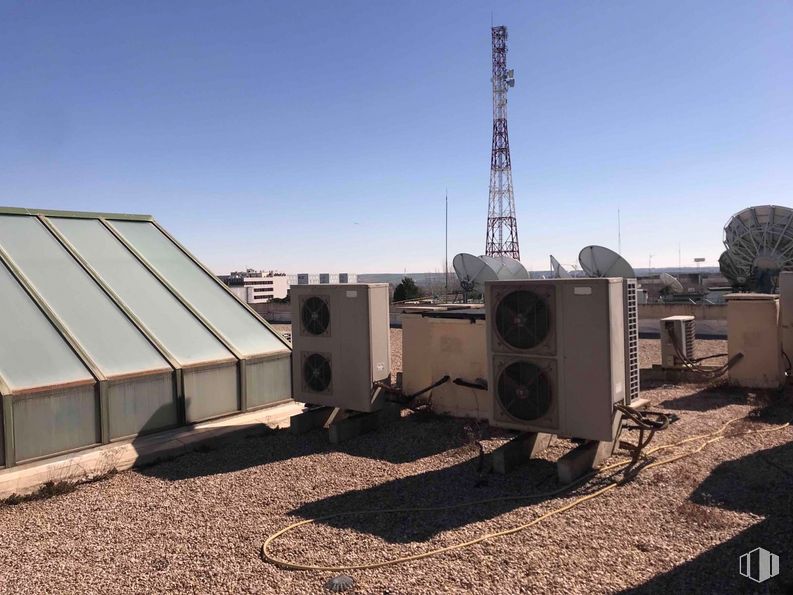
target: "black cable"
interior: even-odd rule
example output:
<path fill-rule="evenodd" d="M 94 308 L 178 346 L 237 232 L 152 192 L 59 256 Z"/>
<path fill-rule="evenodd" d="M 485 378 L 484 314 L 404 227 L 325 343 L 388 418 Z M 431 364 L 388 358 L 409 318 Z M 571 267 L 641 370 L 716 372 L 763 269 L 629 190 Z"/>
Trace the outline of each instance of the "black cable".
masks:
<path fill-rule="evenodd" d="M 693 363 L 699 363 L 706 360 L 718 358 L 722 357 L 726 357 L 730 354 L 726 353 L 721 353 L 723 354 L 717 354 L 698 358 L 694 358 L 690 360 Z"/>
<path fill-rule="evenodd" d="M 701 375 L 703 378 L 712 380 L 721 376 L 731 368 L 744 356 L 741 352 L 737 354 L 724 365 L 714 370 L 703 370 L 697 364 L 707 358 L 702 358 L 699 360 L 690 360 L 680 350 L 676 340 L 675 334 L 673 329 L 669 328 L 669 335 L 673 346 L 677 356 L 682 362 L 685 368 L 693 373 Z"/>
<path fill-rule="evenodd" d="M 395 399 L 387 399 L 391 402 L 394 402 L 403 405 L 408 405 L 419 396 L 449 381 L 451 376 L 446 375 L 437 381 L 413 394 L 407 395 L 401 389 L 382 382 L 375 382 L 373 385 L 399 397 Z"/>
<path fill-rule="evenodd" d="M 457 378 L 453 380 L 454 384 L 461 386 L 478 390 L 482 390 L 485 391 L 489 389 L 486 383 L 485 384 L 467 381 L 462 378 Z"/>

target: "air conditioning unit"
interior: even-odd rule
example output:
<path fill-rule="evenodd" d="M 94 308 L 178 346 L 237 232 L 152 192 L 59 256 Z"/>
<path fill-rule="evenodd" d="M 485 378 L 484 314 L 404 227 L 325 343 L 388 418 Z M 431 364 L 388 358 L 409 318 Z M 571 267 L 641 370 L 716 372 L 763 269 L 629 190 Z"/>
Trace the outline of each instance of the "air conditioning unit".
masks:
<path fill-rule="evenodd" d="M 389 284 L 323 284 L 319 285 L 293 285 L 290 290 L 292 309 L 292 371 L 294 399 L 310 404 L 336 407 L 368 413 L 382 404 L 374 401 L 373 382 L 389 379 L 390 373 Z"/>
<path fill-rule="evenodd" d="M 660 319 L 661 355 L 663 368 L 678 368 L 684 365 L 683 356 L 688 362 L 694 358 L 695 320 L 694 316 L 681 315 L 668 317 Z"/>
<path fill-rule="evenodd" d="M 609 441 L 613 439 L 614 403 L 627 403 L 638 394 L 638 359 L 636 317 L 636 284 L 634 279 L 610 278 L 572 278 L 565 279 L 486 282 L 485 287 L 489 379 L 492 395 L 491 424 L 499 427 L 593 440 Z"/>

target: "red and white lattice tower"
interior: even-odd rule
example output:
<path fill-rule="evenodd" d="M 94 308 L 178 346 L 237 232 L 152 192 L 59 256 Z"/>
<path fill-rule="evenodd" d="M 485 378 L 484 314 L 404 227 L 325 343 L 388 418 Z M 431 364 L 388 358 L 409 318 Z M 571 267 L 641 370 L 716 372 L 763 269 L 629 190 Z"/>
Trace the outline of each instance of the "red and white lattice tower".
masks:
<path fill-rule="evenodd" d="M 493 129 L 487 229 L 485 255 L 490 256 L 498 256 L 505 255 L 516 259 L 520 258 L 512 179 L 512 175 L 507 122 L 507 90 L 514 86 L 514 70 L 507 70 L 506 59 L 507 30 L 505 26 L 492 27 L 492 79 L 493 101 Z"/>

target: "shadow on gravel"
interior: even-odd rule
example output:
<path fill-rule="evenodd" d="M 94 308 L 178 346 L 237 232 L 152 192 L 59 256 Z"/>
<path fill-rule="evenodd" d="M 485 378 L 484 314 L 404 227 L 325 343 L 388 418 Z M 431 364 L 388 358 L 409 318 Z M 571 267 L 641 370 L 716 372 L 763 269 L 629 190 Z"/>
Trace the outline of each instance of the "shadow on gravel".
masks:
<path fill-rule="evenodd" d="M 472 458 L 444 468 L 391 481 L 368 489 L 351 491 L 307 504 L 292 511 L 290 515 L 305 518 L 315 518 L 339 512 L 376 509 L 445 506 L 469 501 L 546 492 L 557 487 L 555 463 L 541 459 L 532 459 L 524 466 L 507 476 L 489 475 L 487 485 L 476 487 L 478 475 L 478 459 L 475 446 L 465 448 Z M 376 536 L 390 543 L 424 542 L 439 533 L 496 517 L 521 507 L 542 502 L 543 498 L 481 504 L 444 511 L 431 511 L 405 514 L 353 515 L 324 520 L 319 522 L 338 528 L 349 529 Z"/>
<path fill-rule="evenodd" d="M 683 410 L 704 412 L 725 407 L 734 404 L 746 404 L 748 396 L 747 389 L 729 386 L 725 384 L 720 384 L 704 387 L 688 395 L 665 400 L 659 403 L 660 407 L 673 410 Z"/>
<path fill-rule="evenodd" d="M 385 427 L 340 445 L 333 445 L 328 442 L 327 431 L 319 429 L 300 435 L 291 434 L 288 429 L 273 430 L 268 428 L 241 428 L 239 434 L 198 443 L 193 451 L 173 457 L 163 457 L 141 462 L 136 471 L 141 474 L 171 481 L 178 481 L 198 477 L 234 472 L 271 463 L 314 454 L 341 452 L 351 456 L 382 460 L 396 464 L 409 462 L 441 453 L 470 443 L 470 424 L 467 420 L 436 416 L 427 417 L 411 414 Z"/>
<path fill-rule="evenodd" d="M 716 467 L 691 495 L 689 502 L 679 508 L 678 513 L 687 515 L 693 523 L 718 528 L 726 522 L 721 510 L 739 511 L 756 515 L 764 519 L 745 531 L 669 572 L 654 578 L 638 588 L 627 591 L 633 593 L 731 593 L 752 592 L 793 593 L 793 463 L 793 441 L 782 445 L 756 452 L 737 460 L 725 462 Z M 780 575 L 761 584 L 739 575 L 739 556 L 761 546 L 780 557 Z M 786 406 L 786 416 L 763 411 L 756 419 L 773 425 L 790 421 L 791 409 Z M 676 536 L 670 534 L 669 542 L 674 543 Z"/>

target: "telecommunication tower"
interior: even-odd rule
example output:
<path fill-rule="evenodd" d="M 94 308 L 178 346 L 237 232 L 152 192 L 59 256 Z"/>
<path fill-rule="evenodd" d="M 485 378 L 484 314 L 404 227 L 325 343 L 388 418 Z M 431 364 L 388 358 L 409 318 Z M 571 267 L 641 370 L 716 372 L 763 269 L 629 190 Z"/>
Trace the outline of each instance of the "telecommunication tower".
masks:
<path fill-rule="evenodd" d="M 485 255 L 490 256 L 508 256 L 515 259 L 520 257 L 512 178 L 511 161 L 509 145 L 507 119 L 507 90 L 515 85 L 514 70 L 507 70 L 506 59 L 507 28 L 503 26 L 492 27 L 492 79 L 493 105 L 493 128 L 487 228 Z"/>

